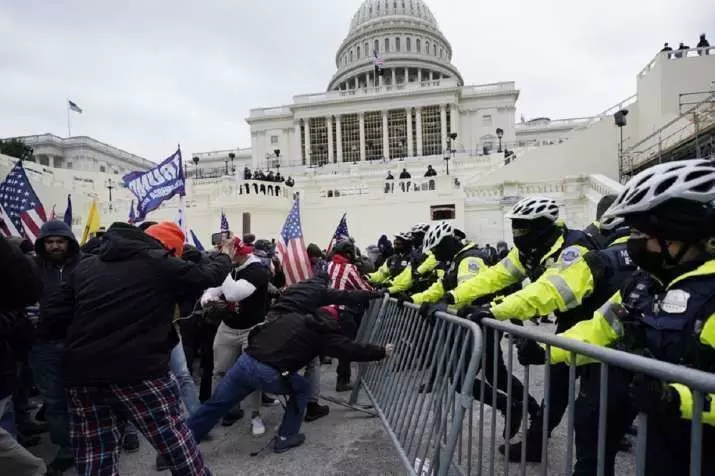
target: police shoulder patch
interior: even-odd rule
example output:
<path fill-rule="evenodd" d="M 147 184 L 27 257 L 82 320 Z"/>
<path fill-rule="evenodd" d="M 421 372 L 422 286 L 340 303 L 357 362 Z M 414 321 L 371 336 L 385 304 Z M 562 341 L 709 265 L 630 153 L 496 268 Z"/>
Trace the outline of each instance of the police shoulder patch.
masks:
<path fill-rule="evenodd" d="M 468 271 L 471 273 L 477 273 L 479 270 L 479 264 L 475 261 L 470 261 L 468 264 Z"/>
<path fill-rule="evenodd" d="M 581 256 L 581 252 L 579 248 L 575 247 L 568 247 L 562 252 L 560 260 L 565 267 L 571 264 L 575 261 Z"/>
<path fill-rule="evenodd" d="M 690 297 L 690 294 L 683 290 L 678 289 L 674 290 L 671 290 L 666 294 L 661 303 L 661 310 L 670 314 L 678 314 L 683 313 L 687 310 Z"/>

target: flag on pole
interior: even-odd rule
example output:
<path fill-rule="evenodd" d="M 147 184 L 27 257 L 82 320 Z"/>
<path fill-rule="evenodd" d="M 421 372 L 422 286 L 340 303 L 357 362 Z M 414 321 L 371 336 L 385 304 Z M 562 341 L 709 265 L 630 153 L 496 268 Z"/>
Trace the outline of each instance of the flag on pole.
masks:
<path fill-rule="evenodd" d="M 56 220 L 56 214 L 55 207 L 56 209 L 56 204 L 53 204 L 50 216 L 50 220 Z"/>
<path fill-rule="evenodd" d="M 137 222 L 134 204 L 134 200 L 131 201 L 131 202 L 129 214 L 128 219 L 128 223 L 133 225 Z"/>
<path fill-rule="evenodd" d="M 83 245 L 88 241 L 90 237 L 98 231 L 100 227 L 100 219 L 99 212 L 96 199 L 92 201 L 92 202 L 80 244 Z"/>
<path fill-rule="evenodd" d="M 282 265 L 286 276 L 286 284 L 287 286 L 306 279 L 312 276 L 312 270 L 306 247 L 304 242 L 300 218 L 299 201 L 297 198 L 293 203 L 292 207 L 282 228 L 277 245 L 277 250 L 281 258 Z"/>
<path fill-rule="evenodd" d="M 21 161 L 18 161 L 7 176 L 0 184 L 0 232 L 6 236 L 19 236 L 35 241 L 43 223 L 47 221 L 45 210 L 28 179 Z"/>
<path fill-rule="evenodd" d="M 228 232 L 230 229 L 227 219 L 227 218 L 223 211 L 221 213 L 220 231 L 223 232 Z"/>
<path fill-rule="evenodd" d="M 347 225 L 346 214 L 344 214 L 341 219 L 331 240 L 327 249 L 328 253 L 337 242 L 347 240 L 350 238 Z"/>
<path fill-rule="evenodd" d="M 71 229 L 72 225 L 72 217 L 73 219 L 72 209 L 71 196 L 72 195 L 68 194 L 67 201 L 67 205 L 63 218 L 64 223 Z"/>
<path fill-rule="evenodd" d="M 179 148 L 175 153 L 153 168 L 147 171 L 137 171 L 126 174 L 122 178 L 124 185 L 137 197 L 137 220 L 144 220 L 147 214 L 159 207 L 161 203 L 177 194 L 181 197 L 185 195 L 185 181 L 181 152 Z"/>
<path fill-rule="evenodd" d="M 205 251 L 205 249 L 192 229 L 189 234 L 190 234 L 191 240 L 189 244 L 191 244 L 195 247 L 200 251 Z"/>
<path fill-rule="evenodd" d="M 76 112 L 80 114 L 83 112 L 83 109 L 79 107 L 76 103 L 71 100 L 68 99 L 68 106 L 69 110 Z"/>
<path fill-rule="evenodd" d="M 375 70 L 375 74 L 381 76 L 383 75 L 383 70 L 384 62 L 383 58 L 380 55 L 377 49 L 374 49 L 373 54 L 374 55 L 373 60 Z"/>

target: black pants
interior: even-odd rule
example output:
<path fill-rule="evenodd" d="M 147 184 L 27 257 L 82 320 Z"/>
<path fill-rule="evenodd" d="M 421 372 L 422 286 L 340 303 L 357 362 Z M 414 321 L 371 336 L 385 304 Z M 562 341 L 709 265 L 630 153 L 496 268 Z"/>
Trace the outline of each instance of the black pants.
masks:
<path fill-rule="evenodd" d="M 198 328 L 198 346 L 196 349 L 200 359 L 199 363 L 201 372 L 199 396 L 199 400 L 203 403 L 210 398 L 212 393 L 213 373 L 213 344 L 217 331 L 218 327 L 204 322 Z"/>
<path fill-rule="evenodd" d="M 341 311 L 339 318 L 339 322 L 341 330 L 344 336 L 354 340 L 356 338 L 358 329 L 363 315 L 360 313 L 349 311 Z M 337 368 L 337 381 L 342 382 L 349 383 L 351 379 L 351 361 L 343 359 L 340 359 Z"/>
<path fill-rule="evenodd" d="M 576 461 L 574 469 L 574 476 L 591 476 L 597 474 L 598 452 L 598 429 L 600 394 L 600 365 L 595 364 L 583 369 L 581 378 L 579 395 L 575 403 L 574 418 L 575 429 Z M 628 386 L 632 378 L 632 374 L 625 370 L 609 366 L 608 377 L 605 447 L 605 476 L 615 476 L 614 465 L 620 442 L 633 422 L 637 412 L 631 406 L 628 395 Z"/>
<path fill-rule="evenodd" d="M 690 441 L 691 423 L 687 420 L 679 419 L 674 421 L 670 419 L 663 420 L 656 417 L 649 417 L 648 422 L 645 476 L 689 476 Z M 706 476 L 715 474 L 715 429 L 712 425 L 702 424 L 702 430 L 701 475 Z"/>
<path fill-rule="evenodd" d="M 516 405 L 522 404 L 524 396 L 524 388 L 522 382 L 514 375 L 509 376 L 507 368 L 505 364 L 503 352 L 500 343 L 504 333 L 488 328 L 483 328 L 486 335 L 484 350 L 486 361 L 485 367 L 482 370 L 482 374 L 485 381 L 485 388 L 484 403 L 491 406 L 493 402 L 493 392 L 497 391 L 497 409 L 505 413 L 508 406 L 507 394 L 509 382 L 511 379 L 512 395 L 512 401 Z M 473 390 L 473 395 L 475 399 L 479 400 L 481 395 L 481 379 L 475 379 Z M 529 406 L 537 405 L 536 401 L 533 397 L 529 396 Z M 494 371 L 494 359 L 496 356 L 497 362 L 496 374 Z M 494 332 L 497 332 L 498 338 L 495 346 Z"/>

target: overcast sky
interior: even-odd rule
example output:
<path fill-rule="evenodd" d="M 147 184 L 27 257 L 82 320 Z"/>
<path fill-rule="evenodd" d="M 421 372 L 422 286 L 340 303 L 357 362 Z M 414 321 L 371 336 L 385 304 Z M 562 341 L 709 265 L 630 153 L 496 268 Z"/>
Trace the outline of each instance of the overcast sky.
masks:
<path fill-rule="evenodd" d="M 88 135 L 157 162 L 170 154 L 178 141 L 186 152 L 250 146 L 250 132 L 244 120 L 251 108 L 289 104 L 293 95 L 324 91 L 335 69 L 335 53 L 361 0 L 0 0 L 0 137 L 50 132 L 63 136 L 67 135 L 66 98 L 72 98 L 85 112 L 72 117 L 72 135 Z M 694 47 L 702 31 L 715 41 L 715 2 L 706 0 L 601 0 L 594 2 L 567 0 L 426 0 L 454 50 L 454 61 L 468 85 L 513 79 L 521 92 L 516 116 L 561 118 L 596 114 L 634 93 L 636 74 L 668 40 L 675 47 L 681 40 Z"/>

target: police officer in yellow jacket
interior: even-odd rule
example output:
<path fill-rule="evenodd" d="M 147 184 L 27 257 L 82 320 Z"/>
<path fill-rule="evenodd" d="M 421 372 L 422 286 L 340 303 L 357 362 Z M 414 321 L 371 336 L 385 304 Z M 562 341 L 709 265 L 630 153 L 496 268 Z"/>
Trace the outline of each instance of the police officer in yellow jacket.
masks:
<path fill-rule="evenodd" d="M 447 223 L 443 222 L 432 227 L 425 239 L 425 251 L 431 251 L 439 262 L 448 264 L 444 277 L 435 281 L 427 290 L 399 299 L 421 305 L 420 312 L 422 316 L 432 320 L 437 311 L 447 311 L 448 305 L 441 301 L 445 294 L 477 276 L 487 268 L 484 262 L 484 252 L 473 243 L 467 241 L 463 234 Z M 512 376 L 511 381 L 513 399 L 510 403 L 506 396 L 508 385 L 507 372 L 500 347 L 495 349 L 491 338 L 485 351 L 490 355 L 497 354 L 498 365 L 496 382 L 498 389 L 494 389 L 491 383 L 495 380 L 493 374 L 493 366 L 489 365 L 484 371 L 485 385 L 485 403 L 490 404 L 494 401 L 492 395 L 496 390 L 496 409 L 506 416 L 508 405 L 512 406 L 511 428 L 505 428 L 505 438 L 511 438 L 518 432 L 522 418 L 523 385 L 516 377 Z M 533 397 L 529 395 L 529 413 L 534 416 L 538 410 L 538 404 Z M 477 379 L 472 389 L 476 399 L 481 396 L 481 380 Z"/>
<path fill-rule="evenodd" d="M 426 233 L 430 230 L 430 225 L 425 223 L 418 223 L 413 226 L 410 231 L 413 249 L 411 256 L 410 265 L 394 278 L 387 291 L 393 295 L 411 290 L 414 292 L 425 290 L 434 280 L 432 274 L 439 264 L 433 253 L 424 250 L 423 244 Z"/>
<path fill-rule="evenodd" d="M 394 236 L 393 242 L 394 254 L 389 257 L 375 272 L 368 275 L 368 278 L 371 283 L 386 289 L 392 285 L 393 279 L 405 270 L 409 265 L 411 257 L 412 247 L 412 236 L 408 233 L 400 233 Z"/>
<path fill-rule="evenodd" d="M 583 231 L 571 230 L 558 221 L 559 208 L 554 199 L 543 197 L 531 197 L 517 202 L 508 216 L 512 221 L 512 231 L 515 246 L 506 257 L 474 278 L 462 284 L 445 296 L 445 301 L 460 309 L 488 296 L 497 294 L 504 289 L 527 278 L 534 283 L 549 270 L 558 269 L 571 263 L 594 247 L 592 242 Z M 565 411 L 568 401 L 568 366 L 562 365 L 552 367 L 550 374 L 551 385 L 549 419 L 546 423 L 549 433 L 558 425 Z M 532 461 L 541 461 L 541 438 L 544 412 L 540 411 L 535 417 L 527 437 L 527 460 Z M 516 293 L 521 297 L 508 302 L 518 301 L 520 305 L 514 308 L 517 319 L 521 316 L 533 317 L 533 303 L 541 299 L 541 295 L 530 286 Z M 557 313 L 557 330 L 561 331 L 569 328 L 577 319 L 572 313 Z M 510 450 L 510 455 L 521 455 L 521 444 Z"/>
<path fill-rule="evenodd" d="M 561 335 L 597 345 L 608 346 L 715 373 L 715 250 L 713 246 L 715 232 L 715 161 L 687 160 L 656 165 L 638 174 L 630 180 L 607 214 L 623 218 L 634 231 L 627 243 L 629 255 L 641 270 L 588 320 L 577 324 Z M 632 377 L 629 390 L 631 402 L 635 410 L 648 414 L 646 464 L 646 475 L 688 474 L 690 448 L 690 420 L 693 410 L 693 397 L 690 389 L 680 384 L 664 382 L 642 374 Z M 702 438 L 702 474 L 715 474 L 715 407 L 711 404 L 715 394 L 706 397 Z M 552 349 L 552 362 L 565 362 L 570 354 L 562 349 Z"/>

